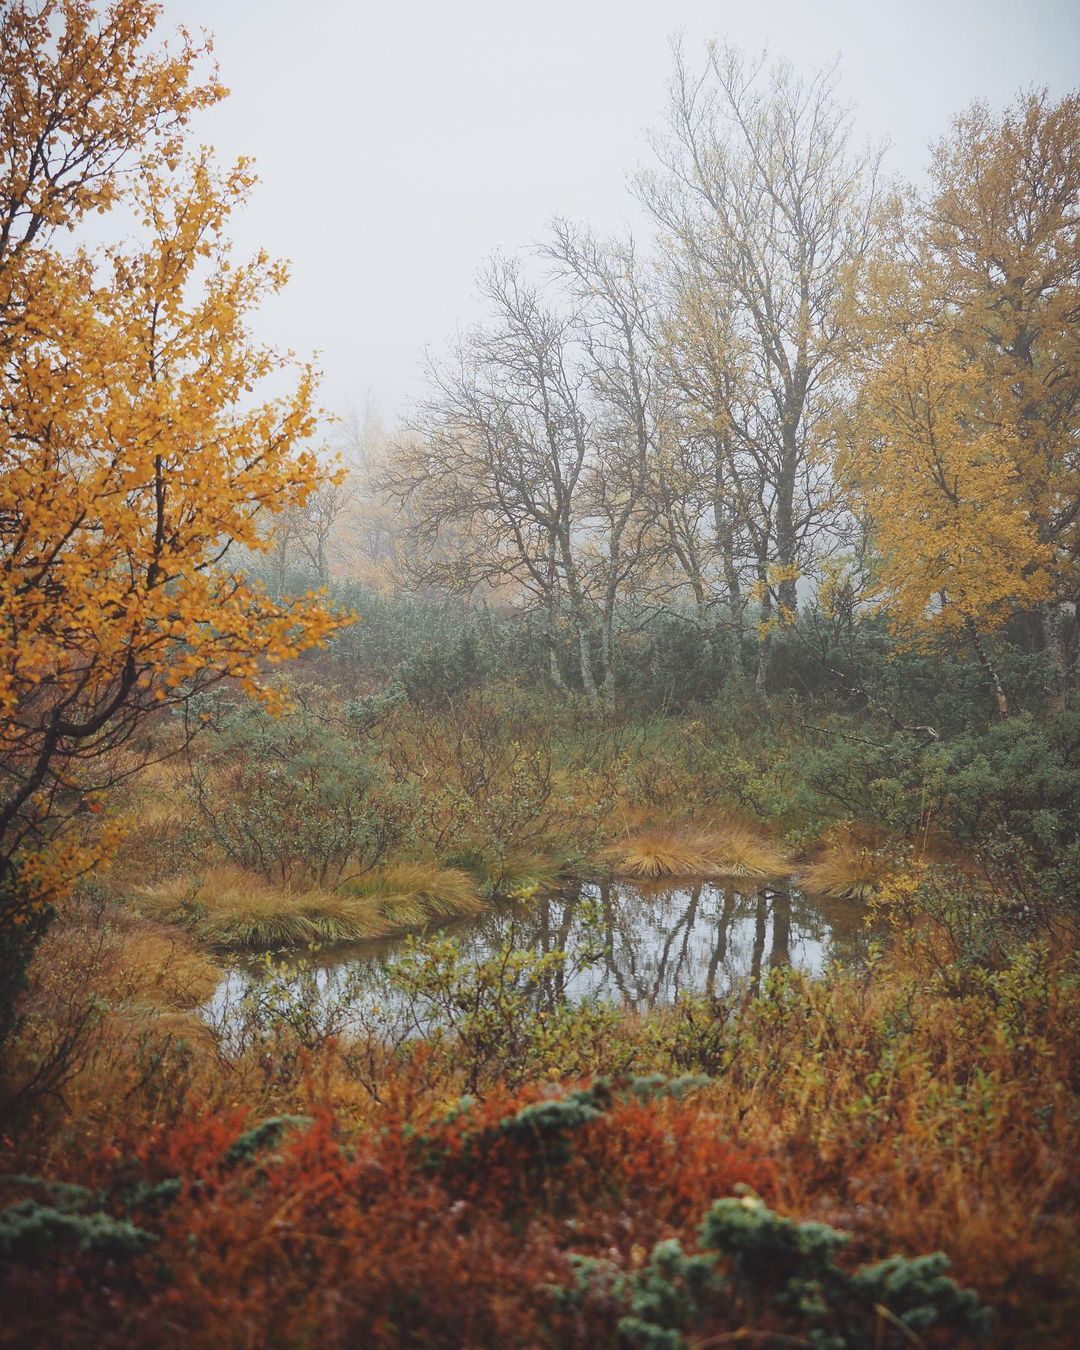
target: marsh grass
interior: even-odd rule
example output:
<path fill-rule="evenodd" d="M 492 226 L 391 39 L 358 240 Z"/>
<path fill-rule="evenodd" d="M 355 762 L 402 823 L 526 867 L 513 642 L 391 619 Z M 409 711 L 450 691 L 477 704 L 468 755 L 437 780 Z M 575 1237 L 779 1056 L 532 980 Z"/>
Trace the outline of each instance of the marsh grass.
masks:
<path fill-rule="evenodd" d="M 542 892 L 555 890 L 564 883 L 574 861 L 567 853 L 539 852 L 523 849 L 476 848 L 465 850 L 453 855 L 454 865 L 470 876 L 483 895 L 511 899 L 525 899 Z"/>
<path fill-rule="evenodd" d="M 801 875 L 800 884 L 808 893 L 833 898 L 868 902 L 875 897 L 898 870 L 899 862 L 896 852 L 896 840 L 889 841 L 883 832 L 843 825 L 828 834 L 814 859 Z"/>
<path fill-rule="evenodd" d="M 868 903 L 880 897 L 896 879 L 916 868 L 932 864 L 972 878 L 980 876 L 979 867 L 955 842 L 935 834 L 923 834 L 911 842 L 883 829 L 846 821 L 827 832 L 810 863 L 800 875 L 800 885 L 808 894 Z"/>
<path fill-rule="evenodd" d="M 457 918 L 481 913 L 487 907 L 473 879 L 464 869 L 420 862 L 401 862 L 390 864 L 354 881 L 346 882 L 342 888 L 350 897 L 371 903 L 388 923 L 400 927 L 416 927 L 438 918 Z"/>
<path fill-rule="evenodd" d="M 775 877 L 791 874 L 792 868 L 787 858 L 750 826 L 739 819 L 719 819 L 709 824 L 675 824 L 635 830 L 601 850 L 597 858 L 611 866 L 615 875 L 640 880 L 708 878 Z"/>
<path fill-rule="evenodd" d="M 189 937 L 172 926 L 141 922 L 121 922 L 118 926 L 121 947 L 111 982 L 102 991 L 111 1001 L 132 1004 L 151 1004 L 176 1011 L 190 1010 L 203 1004 L 212 995 L 222 976 L 221 970 L 206 954 L 195 947 Z"/>
<path fill-rule="evenodd" d="M 272 884 L 232 864 L 208 868 L 198 878 L 180 877 L 134 891 L 135 902 L 144 915 L 182 927 L 199 942 L 215 948 L 267 949 L 371 940 L 419 927 L 435 919 L 478 914 L 485 905 L 467 874 L 458 869 L 404 862 L 378 869 L 337 889 L 312 888 L 297 890 Z"/>

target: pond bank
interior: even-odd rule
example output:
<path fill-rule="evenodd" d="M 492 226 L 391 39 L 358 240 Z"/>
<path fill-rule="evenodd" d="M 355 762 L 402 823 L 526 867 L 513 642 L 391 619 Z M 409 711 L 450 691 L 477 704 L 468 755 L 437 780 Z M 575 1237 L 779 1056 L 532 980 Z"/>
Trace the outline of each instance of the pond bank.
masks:
<path fill-rule="evenodd" d="M 588 881 L 522 902 L 499 902 L 479 916 L 426 930 L 454 937 L 465 961 L 481 962 L 505 950 L 565 955 L 544 974 L 546 1001 L 602 1001 L 640 1012 L 674 1000 L 682 994 L 719 995 L 741 983 L 756 989 L 769 970 L 788 964 L 818 975 L 831 960 L 848 966 L 862 960 L 868 939 L 862 905 L 810 896 L 787 884 L 724 884 L 708 881 L 650 886 Z M 385 974 L 412 948 L 409 937 L 314 951 L 298 958 L 296 979 L 314 983 L 324 1002 L 387 997 Z M 266 963 L 252 962 L 234 967 L 220 985 L 207 1010 L 213 1021 L 267 973 Z"/>

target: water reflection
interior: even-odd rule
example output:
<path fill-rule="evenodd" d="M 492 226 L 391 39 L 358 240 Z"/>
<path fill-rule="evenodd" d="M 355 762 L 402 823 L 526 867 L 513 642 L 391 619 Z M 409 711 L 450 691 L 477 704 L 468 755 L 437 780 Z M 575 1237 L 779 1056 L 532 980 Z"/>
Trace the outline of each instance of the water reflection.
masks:
<path fill-rule="evenodd" d="M 666 888 L 640 888 L 617 883 L 582 883 L 571 889 L 517 904 L 500 906 L 479 919 L 448 926 L 467 960 L 483 960 L 508 944 L 519 950 L 567 954 L 566 963 L 552 972 L 544 990 L 545 1001 L 592 999 L 614 1002 L 638 1012 L 674 1000 L 682 993 L 718 995 L 738 985 L 758 990 L 766 971 L 789 964 L 815 975 L 829 962 L 856 964 L 863 958 L 868 938 L 860 906 L 810 898 L 790 886 L 776 885 L 749 892 L 705 882 Z M 361 998 L 365 991 L 386 993 L 385 975 L 406 948 L 405 939 L 317 953 L 307 963 L 316 968 L 319 988 L 339 997 L 344 986 Z M 207 1011 L 215 1018 L 259 977 L 258 968 L 233 970 Z"/>
<path fill-rule="evenodd" d="M 614 884 L 584 885 L 576 894 L 551 897 L 535 909 L 513 915 L 504 934 L 518 946 L 568 952 L 565 996 L 603 998 L 639 1011 L 673 1000 L 682 992 L 718 994 L 740 981 L 759 989 L 764 969 L 791 963 L 811 973 L 819 972 L 829 959 L 856 960 L 864 940 L 860 911 L 851 906 L 824 906 L 787 886 L 768 887 L 749 894 L 709 883 L 697 883 L 687 887 L 649 890 Z M 595 960 L 579 969 L 578 957 L 594 956 Z"/>

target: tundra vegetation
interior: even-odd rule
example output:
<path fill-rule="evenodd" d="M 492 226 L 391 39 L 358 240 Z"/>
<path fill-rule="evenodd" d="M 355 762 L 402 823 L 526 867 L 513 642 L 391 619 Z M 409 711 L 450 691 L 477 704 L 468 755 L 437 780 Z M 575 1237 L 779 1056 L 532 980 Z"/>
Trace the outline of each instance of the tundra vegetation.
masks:
<path fill-rule="evenodd" d="M 491 259 L 480 282 L 490 314 L 431 366 L 428 396 L 392 436 L 371 416 L 325 425 L 315 406 L 316 374 L 254 340 L 252 312 L 286 280 L 280 264 L 232 257 L 227 224 L 254 177 L 194 148 L 188 121 L 225 96 L 205 44 L 160 36 L 149 0 L 0 2 L 0 1247 L 0 1342 L 16 1345 L 924 1346 L 1069 1344 L 1077 1316 L 1077 1067 L 1080 1063 L 1080 97 L 1031 92 L 957 115 L 918 190 L 888 180 L 880 152 L 856 143 L 831 70 L 805 76 L 719 45 L 675 54 L 668 115 L 636 190 L 656 229 L 651 240 L 605 239 L 560 220 L 533 251 Z M 860 958 L 811 975 L 779 960 L 747 982 L 642 1011 L 566 996 L 566 953 L 515 946 L 471 958 L 452 927 L 590 876 L 649 884 L 777 882 L 853 904 L 867 932 Z M 310 952 L 410 932 L 419 935 L 366 1001 L 347 976 L 328 991 Z M 261 969 L 226 1029 L 205 1012 L 224 971 L 243 954 Z M 116 224 L 115 243 L 92 245 L 80 232 L 92 212 Z"/>

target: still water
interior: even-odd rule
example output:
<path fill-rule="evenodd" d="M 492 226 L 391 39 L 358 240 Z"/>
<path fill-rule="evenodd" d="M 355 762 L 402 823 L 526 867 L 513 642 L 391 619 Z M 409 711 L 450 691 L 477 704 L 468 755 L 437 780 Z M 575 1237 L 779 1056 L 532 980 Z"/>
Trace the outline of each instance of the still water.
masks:
<path fill-rule="evenodd" d="M 427 930 L 454 938 L 464 961 L 480 961 L 507 948 L 544 953 L 565 952 L 566 961 L 545 974 L 545 999 L 606 1001 L 639 1011 L 670 1002 L 685 993 L 719 995 L 735 987 L 757 988 L 768 970 L 787 964 L 816 975 L 829 963 L 857 964 L 865 954 L 868 938 L 862 906 L 810 897 L 789 886 L 769 886 L 750 892 L 705 882 L 664 887 L 635 887 L 620 883 L 581 883 L 567 890 L 517 903 L 501 903 L 482 917 Z M 301 958 L 294 983 L 307 999 L 340 1006 L 343 1001 L 394 1000 L 392 970 L 411 949 L 408 938 L 317 951 Z M 213 1022 L 228 1023 L 230 1012 L 267 979 L 265 965 L 254 962 L 232 969 L 205 1011 Z"/>

